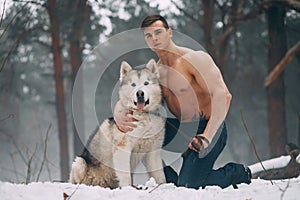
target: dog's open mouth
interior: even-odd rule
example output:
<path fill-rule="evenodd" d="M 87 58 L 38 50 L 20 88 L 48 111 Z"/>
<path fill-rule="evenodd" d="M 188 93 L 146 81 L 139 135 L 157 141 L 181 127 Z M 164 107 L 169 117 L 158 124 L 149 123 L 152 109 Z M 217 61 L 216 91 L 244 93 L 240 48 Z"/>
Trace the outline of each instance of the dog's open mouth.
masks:
<path fill-rule="evenodd" d="M 141 100 L 136 101 L 138 102 L 134 102 L 134 104 L 137 108 L 139 110 L 143 110 L 145 106 L 149 104 L 150 103 L 149 100 L 149 98 L 147 101 Z"/>

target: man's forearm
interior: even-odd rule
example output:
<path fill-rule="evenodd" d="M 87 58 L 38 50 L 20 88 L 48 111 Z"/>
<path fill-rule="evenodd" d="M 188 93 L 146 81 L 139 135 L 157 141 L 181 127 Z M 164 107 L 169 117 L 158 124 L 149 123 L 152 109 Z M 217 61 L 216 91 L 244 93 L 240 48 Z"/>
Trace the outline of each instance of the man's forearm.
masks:
<path fill-rule="evenodd" d="M 211 106 L 211 115 L 205 130 L 204 131 L 203 136 L 205 137 L 211 142 L 217 131 L 225 119 L 229 108 L 231 96 L 228 92 L 228 95 L 225 90 L 221 89 L 222 90 L 216 92 L 214 93 L 216 94 L 212 95 Z"/>

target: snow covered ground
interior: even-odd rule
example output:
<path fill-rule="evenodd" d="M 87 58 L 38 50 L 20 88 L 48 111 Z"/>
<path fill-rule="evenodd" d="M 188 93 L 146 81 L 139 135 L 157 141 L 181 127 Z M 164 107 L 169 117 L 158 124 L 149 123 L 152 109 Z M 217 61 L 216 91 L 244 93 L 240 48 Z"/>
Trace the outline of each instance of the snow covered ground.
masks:
<path fill-rule="evenodd" d="M 252 184 L 248 185 L 244 184 L 240 184 L 238 189 L 233 189 L 232 186 L 222 190 L 218 187 L 209 187 L 197 190 L 180 187 L 176 187 L 171 184 L 164 184 L 157 187 L 154 181 L 151 178 L 145 185 L 149 189 L 138 190 L 132 187 L 125 187 L 121 189 L 112 190 L 98 187 L 94 187 L 82 185 L 74 185 L 67 183 L 52 183 L 48 182 L 44 183 L 31 183 L 27 185 L 7 183 L 3 182 L 0 183 L 0 199 L 5 200 L 22 200 L 26 199 L 31 200 L 64 200 L 64 194 L 69 195 L 69 199 L 76 200 L 97 200 L 101 199 L 118 200 L 155 200 L 164 199 L 181 200 L 183 199 L 188 200 L 193 199 L 214 200 L 218 199 L 227 200 L 265 200 L 267 199 L 278 200 L 282 199 L 287 200 L 293 200 L 300 199 L 300 177 L 294 179 L 273 181 L 273 186 L 270 181 L 260 180 L 253 180 Z"/>
<path fill-rule="evenodd" d="M 273 181 L 273 185 L 270 181 L 259 179 L 254 179 L 250 185 L 242 184 L 238 185 L 239 189 L 234 189 L 231 187 L 224 189 L 217 187 L 207 187 L 204 189 L 189 189 L 181 187 L 176 187 L 172 184 L 164 184 L 157 186 L 153 178 L 147 181 L 145 185 L 141 186 L 144 189 L 138 190 L 130 186 L 119 189 L 112 190 L 99 187 L 95 187 L 83 185 L 74 185 L 67 183 L 34 182 L 27 185 L 23 184 L 16 184 L 5 182 L 0 182 L 0 200 L 62 200 L 66 199 L 77 200 L 97 200 L 101 199 L 116 200 L 158 200 L 162 199 L 183 200 L 181 199 L 190 200 L 198 199 L 209 200 L 216 200 L 220 199 L 225 200 L 266 200 L 270 199 L 275 200 L 300 200 L 300 177 L 294 179 Z M 267 169 L 270 168 L 284 166 L 289 162 L 289 156 L 283 156 L 278 158 L 262 162 Z M 253 171 L 260 171 L 260 163 L 249 167 Z M 298 155 L 297 162 L 299 157 Z"/>

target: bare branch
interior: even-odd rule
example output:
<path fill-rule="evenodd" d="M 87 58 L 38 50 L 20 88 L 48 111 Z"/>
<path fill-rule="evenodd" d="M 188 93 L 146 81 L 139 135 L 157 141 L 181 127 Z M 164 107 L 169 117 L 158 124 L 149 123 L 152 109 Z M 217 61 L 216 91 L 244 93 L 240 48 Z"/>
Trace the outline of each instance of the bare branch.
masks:
<path fill-rule="evenodd" d="M 44 164 L 46 160 L 47 150 L 47 145 L 49 133 L 52 125 L 50 124 L 48 128 L 46 133 L 46 137 L 44 143 L 45 147 L 44 145 L 44 153 L 42 163 L 39 171 L 37 177 L 36 181 L 38 182 L 39 180 L 40 175 L 43 169 Z"/>
<path fill-rule="evenodd" d="M 270 5 L 270 1 L 266 0 L 263 1 L 252 9 L 247 13 L 246 13 L 241 14 L 240 12 L 236 19 L 236 22 L 249 21 L 254 19 L 258 17 L 256 16 L 263 14 L 264 10 L 266 10 Z"/>
<path fill-rule="evenodd" d="M 33 30 L 36 30 L 36 28 L 32 28 L 34 29 L 25 30 L 21 33 L 15 41 L 11 48 L 10 49 L 8 53 L 4 59 L 1 66 L 0 71 L 1 72 L 5 66 L 8 59 L 13 51 L 17 46 L 20 40 L 23 36 L 24 35 Z M 1 32 L 0 39 L 1 39 L 6 32 L 7 32 L 8 28 L 13 22 L 16 18 L 26 6 L 30 3 L 34 3 L 45 7 L 45 4 L 37 3 L 39 2 L 29 1 L 17 1 L 20 2 L 25 2 L 25 3 L 19 11 L 17 11 L 17 12 L 7 25 L 2 33 Z M 2 23 L 2 19 L 1 17 L 1 21 Z M 0 25 L 1 27 L 1 22 Z"/>
<path fill-rule="evenodd" d="M 295 57 L 297 52 L 300 51 L 300 40 L 291 48 L 290 48 L 283 58 L 280 61 L 270 73 L 267 77 L 265 81 L 264 86 L 267 87 L 275 80 L 286 67 L 294 58 Z"/>
<path fill-rule="evenodd" d="M 11 142 L 15 149 L 15 151 L 11 153 L 10 153 L 14 168 L 13 170 L 11 169 L 6 171 L 14 172 L 16 175 L 17 180 L 19 180 L 19 176 L 21 176 L 25 178 L 26 182 L 26 184 L 30 182 L 30 180 L 34 174 L 37 170 L 37 168 L 36 167 L 32 167 L 32 164 L 34 159 L 39 162 L 41 161 L 42 163 L 38 173 L 36 181 L 37 180 L 38 181 L 43 168 L 46 162 L 47 164 L 47 168 L 49 177 L 51 176 L 50 171 L 49 164 L 53 165 L 52 166 L 58 168 L 52 162 L 47 159 L 47 150 L 49 134 L 52 126 L 52 124 L 50 124 L 47 130 L 46 136 L 44 142 L 45 146 L 44 147 L 44 153 L 43 160 L 40 160 L 36 155 L 36 153 L 38 149 L 38 144 L 36 144 L 35 150 L 32 152 L 27 146 L 23 146 L 27 149 L 25 154 L 23 150 L 22 152 L 23 145 L 21 149 L 19 146 L 20 146 L 13 137 L 13 136 L 4 132 L 0 132 L 2 134 L 8 138 Z M 21 160 L 27 167 L 27 172 L 26 176 L 21 173 L 17 171 L 15 164 L 14 154 L 20 156 Z"/>
<path fill-rule="evenodd" d="M 29 3 L 37 5 L 44 7 L 46 7 L 46 4 L 45 3 L 41 3 L 36 1 L 32 1 L 20 0 L 16 0 L 14 1 L 20 3 L 24 3 L 28 4 Z"/>
<path fill-rule="evenodd" d="M 12 136 L 4 132 L 2 132 L 2 134 L 9 138 L 11 141 L 13 145 L 17 151 L 17 152 L 21 158 L 24 163 L 27 164 L 27 161 L 20 148 L 19 148 L 17 143 Z"/>
<path fill-rule="evenodd" d="M 14 43 L 9 50 L 9 51 L 5 57 L 2 63 L 2 65 L 0 69 L 0 72 L 3 70 L 8 60 L 8 59 L 13 51 L 15 50 L 19 43 L 19 42 L 23 36 L 24 36 L 27 31 L 26 30 L 22 32 L 15 41 Z"/>
<path fill-rule="evenodd" d="M 163 184 L 161 183 L 159 184 L 153 188 L 153 189 L 148 192 L 149 193 L 151 193 L 155 190 L 160 186 Z"/>
<path fill-rule="evenodd" d="M 76 193 L 79 188 L 79 187 L 82 183 L 83 181 L 86 177 L 88 173 L 85 174 L 85 175 L 75 189 L 70 195 L 67 195 L 65 192 L 64 195 L 65 199 L 70 200 L 75 193 Z"/>
<path fill-rule="evenodd" d="M 41 28 L 39 27 L 36 27 L 32 28 L 28 30 L 24 30 L 18 37 L 14 42 L 14 43 L 9 50 L 9 51 L 4 59 L 4 62 L 3 60 L 2 65 L 0 69 L 0 73 L 3 70 L 12 52 L 15 50 L 19 43 L 22 38 L 27 34 L 35 30 Z"/>
<path fill-rule="evenodd" d="M 16 177 L 16 179 L 19 183 L 19 178 L 16 165 L 15 163 L 14 154 L 13 153 L 9 153 L 10 155 L 10 157 L 12 161 L 13 167 L 13 171 L 16 173 L 14 173 Z"/>
<path fill-rule="evenodd" d="M 31 174 L 31 164 L 37 150 L 37 144 L 33 153 L 29 159 L 27 165 L 27 173 L 26 180 L 25 184 L 28 184 L 30 182 Z"/>
<path fill-rule="evenodd" d="M 2 25 L 3 19 L 5 11 L 6 0 L 4 0 L 3 4 L 3 8 L 1 16 L 0 24 L 0 28 Z"/>
<path fill-rule="evenodd" d="M 278 188 L 281 190 L 279 191 L 283 191 L 282 192 L 280 199 L 281 200 L 282 200 L 288 188 L 290 183 L 290 179 L 288 179 L 288 182 L 285 188 L 284 189 Z"/>
<path fill-rule="evenodd" d="M 47 160 L 46 166 L 48 174 L 49 181 L 50 180 L 52 180 L 50 167 L 49 164 L 49 160 Z"/>
<path fill-rule="evenodd" d="M 8 116 L 2 119 L 0 119 L 0 122 L 2 122 L 10 118 L 14 118 L 14 114 L 9 114 Z"/>
<path fill-rule="evenodd" d="M 269 5 L 269 2 L 267 1 L 262 1 L 261 3 L 256 6 L 251 10 L 247 13 L 243 13 L 241 12 L 242 8 L 240 6 L 237 13 L 237 16 L 234 16 L 234 20 L 226 29 L 220 38 L 217 45 L 216 44 L 216 49 L 218 49 L 218 48 L 222 43 L 232 32 L 239 24 L 240 23 L 244 21 L 248 21 L 257 18 L 258 15 L 262 14 L 264 9 Z"/>
<path fill-rule="evenodd" d="M 243 115 L 242 110 L 240 110 L 241 118 L 247 134 L 250 140 L 256 156 L 265 172 L 268 174 L 268 171 L 267 171 L 262 163 L 262 162 L 257 152 L 255 144 L 251 136 L 250 135 L 249 131 L 245 122 Z M 270 181 L 272 184 L 273 186 L 273 183 L 271 179 L 270 180 Z"/>
<path fill-rule="evenodd" d="M 171 1 L 171 3 L 176 6 L 177 9 L 181 12 L 187 17 L 197 24 L 199 24 L 199 20 L 195 18 L 192 14 L 188 13 L 185 9 L 180 7 L 177 3 L 172 0 Z"/>
<path fill-rule="evenodd" d="M 26 5 L 25 3 L 19 11 L 17 11 L 17 12 L 9 22 L 0 36 L 0 40 L 6 32 L 9 26 L 13 23 L 16 18 L 26 6 L 28 3 L 26 3 Z"/>

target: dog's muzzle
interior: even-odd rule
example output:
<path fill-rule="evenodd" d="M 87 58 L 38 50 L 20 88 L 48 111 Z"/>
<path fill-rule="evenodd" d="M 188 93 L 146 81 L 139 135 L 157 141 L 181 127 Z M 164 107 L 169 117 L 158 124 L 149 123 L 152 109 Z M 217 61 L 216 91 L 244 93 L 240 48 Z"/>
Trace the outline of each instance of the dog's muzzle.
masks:
<path fill-rule="evenodd" d="M 138 111 L 139 110 L 143 110 L 145 106 L 149 104 L 150 103 L 148 98 L 145 102 L 145 97 L 143 96 L 145 96 L 143 91 L 142 90 L 138 90 L 140 91 L 137 91 L 136 95 L 137 99 L 137 102 L 134 102 L 134 105 L 137 106 Z"/>

